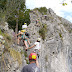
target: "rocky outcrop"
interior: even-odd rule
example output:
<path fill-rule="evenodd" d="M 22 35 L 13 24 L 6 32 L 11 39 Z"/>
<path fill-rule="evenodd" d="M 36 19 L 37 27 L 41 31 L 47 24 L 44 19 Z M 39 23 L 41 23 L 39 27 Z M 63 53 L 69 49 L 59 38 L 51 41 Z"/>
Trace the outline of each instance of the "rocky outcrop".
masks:
<path fill-rule="evenodd" d="M 27 63 L 25 58 L 26 58 L 23 51 L 24 51 L 24 50 L 23 46 L 16 46 L 18 45 L 14 44 L 13 37 L 13 30 L 9 29 L 8 27 L 8 23 L 3 24 L 6 26 L 2 27 L 3 25 L 0 26 L 1 27 L 0 30 L 0 72 L 21 72 L 23 66 L 27 64 L 25 63 Z"/>
<path fill-rule="evenodd" d="M 36 41 L 38 37 L 41 37 L 41 46 L 40 57 L 38 61 L 39 61 L 40 67 L 41 72 L 72 72 L 72 23 L 71 23 L 65 19 L 56 15 L 53 10 L 49 8 L 46 15 L 44 15 L 37 10 L 33 11 L 30 12 L 30 18 L 31 22 L 28 27 L 26 31 L 30 33 L 30 39 L 31 45 L 33 45 L 35 41 Z M 1 34 L 0 36 L 0 44 L 1 42 L 0 47 L 0 72 L 21 72 L 22 67 L 27 64 L 28 60 L 28 58 L 26 52 L 25 53 L 24 51 L 24 47 L 22 46 L 18 46 L 13 43 L 14 42 L 10 43 L 9 41 L 11 39 L 7 37 L 9 36 L 6 37 L 9 39 L 8 42 L 6 38 L 4 38 Z M 13 31 L 9 29 L 7 23 L 5 25 L 7 26 L 3 27 L 1 24 L 0 28 L 3 33 L 7 32 L 6 33 L 11 37 L 12 40 L 13 38 L 12 31 L 13 33 Z M 46 30 L 48 31 L 44 31 L 40 33 L 39 30 L 44 27 L 47 29 L 43 29 L 41 30 Z M 31 49 L 27 51 L 28 52 L 28 56 L 32 51 L 32 49 Z M 36 25 L 36 20 L 38 20 L 37 24 Z M 43 36 L 45 36 L 44 40 L 43 37 Z M 8 45 L 6 44 L 5 43 L 8 43 Z M 4 40 L 4 43 L 2 41 Z M 8 48 L 7 50 L 7 46 Z"/>
<path fill-rule="evenodd" d="M 48 9 L 47 15 L 41 15 L 36 11 L 33 12 L 37 13 L 35 15 L 32 11 L 30 14 L 31 23 L 28 27 L 28 32 L 29 32 L 31 36 L 30 35 L 30 40 L 32 43 L 33 44 L 36 40 L 38 37 L 42 37 L 39 35 L 39 29 L 42 27 L 39 27 L 42 25 L 46 24 L 47 26 L 47 31 L 46 35 L 45 40 L 42 40 L 41 43 L 41 47 L 40 58 L 39 63 L 40 61 L 40 66 L 41 72 L 72 72 L 71 59 L 72 61 L 71 53 L 72 47 L 71 49 L 72 43 L 72 35 L 71 37 L 72 33 L 72 23 L 71 23 L 65 19 L 62 18 L 58 16 L 54 13 L 52 9 Z M 39 17 L 39 24 L 41 25 L 39 26 L 37 26 L 36 25 L 36 19 L 38 19 Z M 44 16 L 47 16 L 47 19 L 44 18 Z M 34 19 L 34 23 L 33 21 Z"/>

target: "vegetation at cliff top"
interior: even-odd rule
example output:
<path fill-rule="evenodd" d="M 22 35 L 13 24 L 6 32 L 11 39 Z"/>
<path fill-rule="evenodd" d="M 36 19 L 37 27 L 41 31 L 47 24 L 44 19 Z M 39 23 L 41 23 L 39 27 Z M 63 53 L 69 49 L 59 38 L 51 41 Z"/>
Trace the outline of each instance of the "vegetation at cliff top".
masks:
<path fill-rule="evenodd" d="M 47 13 L 47 8 L 45 7 L 39 7 L 41 8 L 36 8 L 33 10 L 37 10 L 44 15 L 48 14 Z"/>

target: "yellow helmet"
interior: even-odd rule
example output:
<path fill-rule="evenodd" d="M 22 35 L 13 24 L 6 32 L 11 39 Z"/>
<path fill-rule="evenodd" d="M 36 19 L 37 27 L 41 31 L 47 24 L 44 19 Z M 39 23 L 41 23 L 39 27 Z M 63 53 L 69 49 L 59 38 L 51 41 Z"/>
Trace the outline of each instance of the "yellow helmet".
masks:
<path fill-rule="evenodd" d="M 41 41 L 41 38 L 36 39 L 39 41 Z"/>
<path fill-rule="evenodd" d="M 27 23 L 24 23 L 25 26 Z"/>
<path fill-rule="evenodd" d="M 26 32 L 26 30 L 21 30 L 21 32 Z"/>

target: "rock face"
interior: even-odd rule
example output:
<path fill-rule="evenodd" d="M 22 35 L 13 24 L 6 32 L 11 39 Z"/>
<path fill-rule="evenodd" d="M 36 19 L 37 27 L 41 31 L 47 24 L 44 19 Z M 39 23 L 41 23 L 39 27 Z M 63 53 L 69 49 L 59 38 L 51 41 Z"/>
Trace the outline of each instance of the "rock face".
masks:
<path fill-rule="evenodd" d="M 25 60 L 24 52 L 23 52 L 23 46 L 17 46 L 16 44 L 13 43 L 14 41 L 13 41 L 13 30 L 12 30 L 8 28 L 8 23 L 5 22 L 5 23 L 3 23 L 4 24 L 4 28 L 2 24 L 0 25 L 0 72 L 21 72 L 23 66 L 26 65 L 26 60 Z M 13 41 L 13 42 L 12 41 Z"/>
<path fill-rule="evenodd" d="M 68 21 L 58 16 L 54 13 L 52 9 L 48 9 L 47 15 L 43 15 L 37 11 L 32 11 L 30 14 L 31 23 L 28 27 L 28 31 L 30 34 L 30 40 L 32 43 L 33 44 L 39 36 L 40 37 L 41 37 L 38 32 L 39 32 L 40 27 L 41 25 L 40 26 L 38 25 L 37 27 L 36 23 L 36 19 L 39 19 L 39 24 L 45 24 L 47 25 L 47 31 L 46 35 L 45 40 L 43 40 L 41 41 L 41 45 L 40 60 L 39 58 L 41 72 L 72 72 L 72 63 L 71 65 L 72 61 L 72 55 L 71 57 L 72 53 L 72 47 L 71 49 L 72 45 L 72 23 L 71 23 Z M 46 16 L 46 20 L 45 18 L 44 16 Z"/>
<path fill-rule="evenodd" d="M 30 12 L 30 18 L 31 22 L 28 27 L 27 30 L 28 33 L 29 31 L 30 35 L 30 40 L 32 46 L 34 43 L 37 39 L 37 38 L 41 37 L 41 46 L 40 57 L 38 61 L 39 61 L 40 67 L 41 72 L 72 72 L 72 23 L 71 23 L 63 18 L 60 17 L 55 14 L 53 10 L 49 8 L 47 11 L 47 13 L 48 14 L 44 15 L 38 11 L 37 10 L 33 11 Z M 0 68 L 0 72 L 21 72 L 22 66 L 23 68 L 24 64 L 25 66 L 28 59 L 29 58 L 25 57 L 27 55 L 23 53 L 24 49 L 23 51 L 23 46 L 18 46 L 14 44 L 11 44 L 7 52 L 3 52 L 5 51 L 5 47 L 4 44 L 1 44 L 0 47 L 0 51 L 2 50 L 2 52 L 0 52 Z M 7 32 L 11 37 L 13 37 L 12 33 L 13 31 L 11 30 L 10 32 L 7 24 L 8 23 L 4 23 L 7 25 L 3 28 L 2 24 L 0 27 L 1 30 L 3 31 L 3 30 Z M 43 41 L 42 37 L 42 34 L 39 33 L 39 31 L 42 27 L 43 29 L 45 24 L 46 25 L 47 31 L 45 32 L 46 34 L 45 33 L 45 38 Z M 0 35 L 0 42 L 2 42 L 2 38 L 4 40 L 2 35 Z M 29 49 L 28 54 L 33 51 L 31 49 L 30 51 Z M 22 63 L 20 66 L 19 63 L 20 63 L 22 62 Z M 36 21 L 37 19 L 37 23 L 36 25 Z M 8 41 L 3 41 L 6 42 Z M 14 54 L 15 52 L 15 56 Z"/>

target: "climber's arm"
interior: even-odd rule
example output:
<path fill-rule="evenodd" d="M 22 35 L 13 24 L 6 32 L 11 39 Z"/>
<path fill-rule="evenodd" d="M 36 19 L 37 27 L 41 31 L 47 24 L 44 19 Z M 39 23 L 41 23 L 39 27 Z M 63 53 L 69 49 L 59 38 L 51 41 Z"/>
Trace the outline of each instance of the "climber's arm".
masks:
<path fill-rule="evenodd" d="M 15 35 L 17 36 L 24 33 L 20 32 L 17 34 Z"/>
<path fill-rule="evenodd" d="M 27 49 L 30 49 L 36 46 L 35 44 L 30 47 Z"/>

